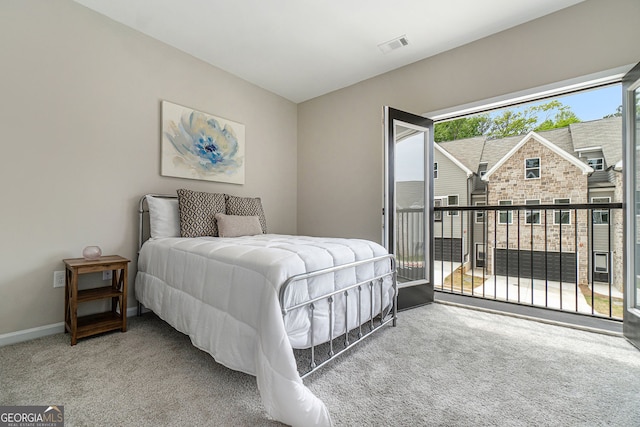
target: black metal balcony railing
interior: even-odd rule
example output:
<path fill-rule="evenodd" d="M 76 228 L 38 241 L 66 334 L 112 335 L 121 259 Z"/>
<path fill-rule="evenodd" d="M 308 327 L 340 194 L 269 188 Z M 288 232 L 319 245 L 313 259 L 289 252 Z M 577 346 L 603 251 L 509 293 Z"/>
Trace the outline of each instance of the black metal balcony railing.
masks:
<path fill-rule="evenodd" d="M 623 258 L 623 212 L 621 203 L 476 206 L 435 207 L 432 247 L 435 290 L 583 314 L 617 320 L 622 320 Z M 408 281 L 425 278 L 424 214 L 422 209 L 402 209 L 397 211 L 396 232 L 397 239 L 396 252 L 399 280 Z"/>

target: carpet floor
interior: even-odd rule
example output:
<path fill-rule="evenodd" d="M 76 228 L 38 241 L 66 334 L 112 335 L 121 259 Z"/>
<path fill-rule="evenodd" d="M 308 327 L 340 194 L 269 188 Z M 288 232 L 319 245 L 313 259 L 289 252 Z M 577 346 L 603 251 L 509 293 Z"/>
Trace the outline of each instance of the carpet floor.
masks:
<path fill-rule="evenodd" d="M 640 352 L 621 337 L 599 334 L 441 304 L 432 304 L 400 313 L 398 327 L 385 328 L 305 380 L 308 387 L 326 403 L 336 426 L 640 426 Z M 0 405 L 64 405 L 66 426 L 185 426 L 278 426 L 282 424 L 268 419 L 262 407 L 254 377 L 230 370 L 218 364 L 207 354 L 193 347 L 187 338 L 150 313 L 130 320 L 128 332 L 107 334 L 82 340 L 71 348 L 68 335 L 59 334 L 0 348 Z"/>

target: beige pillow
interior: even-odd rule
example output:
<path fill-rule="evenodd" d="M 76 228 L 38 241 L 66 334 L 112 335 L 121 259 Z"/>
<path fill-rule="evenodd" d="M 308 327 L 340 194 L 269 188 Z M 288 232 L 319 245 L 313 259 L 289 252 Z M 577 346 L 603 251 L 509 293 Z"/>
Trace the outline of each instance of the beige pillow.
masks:
<path fill-rule="evenodd" d="M 216 213 L 224 213 L 226 208 L 225 195 L 220 193 L 215 193 L 199 192 L 183 189 L 177 189 L 180 221 L 180 233 L 182 237 L 218 236 L 218 231 L 216 222 L 214 218 Z"/>
<path fill-rule="evenodd" d="M 216 213 L 215 217 L 217 224 L 219 237 L 233 237 L 248 236 L 262 234 L 262 228 L 258 216 L 250 216 L 228 215 L 220 213 Z"/>

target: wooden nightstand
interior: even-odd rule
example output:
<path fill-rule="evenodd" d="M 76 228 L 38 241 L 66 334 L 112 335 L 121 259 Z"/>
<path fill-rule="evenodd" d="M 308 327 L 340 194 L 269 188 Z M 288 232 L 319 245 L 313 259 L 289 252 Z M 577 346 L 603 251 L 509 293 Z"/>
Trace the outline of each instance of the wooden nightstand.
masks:
<path fill-rule="evenodd" d="M 113 330 L 120 329 L 122 333 L 126 331 L 126 319 L 128 267 L 130 260 L 116 255 L 103 256 L 95 260 L 88 260 L 83 258 L 63 259 L 66 266 L 65 283 L 65 332 L 71 332 L 71 345 L 77 344 L 77 339 Z M 78 291 L 78 279 L 81 274 L 100 272 L 112 270 L 111 286 L 106 286 Z M 98 300 L 112 298 L 111 310 L 103 313 L 94 314 L 78 318 L 77 313 L 78 304 L 85 302 Z"/>

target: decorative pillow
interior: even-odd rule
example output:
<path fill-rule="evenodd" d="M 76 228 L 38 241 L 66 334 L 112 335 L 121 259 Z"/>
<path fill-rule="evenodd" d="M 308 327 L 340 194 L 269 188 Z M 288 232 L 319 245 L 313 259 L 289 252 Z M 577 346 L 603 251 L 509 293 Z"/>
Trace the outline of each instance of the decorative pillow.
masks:
<path fill-rule="evenodd" d="M 218 227 L 219 237 L 232 237 L 249 236 L 262 234 L 262 228 L 258 216 L 248 216 L 228 215 L 220 213 L 216 213 L 215 217 Z"/>
<path fill-rule="evenodd" d="M 177 199 L 162 198 L 148 195 L 146 198 L 149 210 L 150 230 L 150 238 L 171 237 L 180 237 L 180 220 L 178 203 Z"/>
<path fill-rule="evenodd" d="M 262 230 L 262 234 L 267 232 L 266 220 L 260 198 L 239 197 L 227 195 L 226 198 L 226 215 L 251 216 L 258 216 Z"/>
<path fill-rule="evenodd" d="M 218 236 L 218 228 L 214 217 L 216 213 L 225 213 L 225 195 L 220 193 L 215 193 L 199 192 L 183 189 L 177 190 L 178 196 L 180 223 L 180 233 L 182 237 Z"/>

